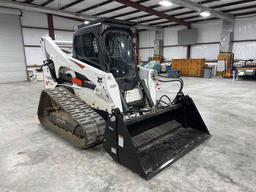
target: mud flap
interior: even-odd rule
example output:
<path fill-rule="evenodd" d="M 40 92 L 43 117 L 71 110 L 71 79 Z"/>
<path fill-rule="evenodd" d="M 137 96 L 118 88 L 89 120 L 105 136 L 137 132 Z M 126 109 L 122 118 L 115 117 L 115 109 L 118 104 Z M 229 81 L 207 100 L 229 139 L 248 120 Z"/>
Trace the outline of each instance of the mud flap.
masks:
<path fill-rule="evenodd" d="M 209 138 L 210 134 L 193 101 L 189 96 L 185 96 L 181 93 L 179 93 L 176 98 L 175 103 L 171 106 L 149 113 L 128 121 L 123 121 L 123 115 L 117 111 L 116 111 L 114 116 L 109 120 L 108 125 L 105 131 L 105 135 L 103 144 L 104 148 L 111 156 L 114 160 L 142 176 L 144 178 L 148 180 L 164 169 Z"/>

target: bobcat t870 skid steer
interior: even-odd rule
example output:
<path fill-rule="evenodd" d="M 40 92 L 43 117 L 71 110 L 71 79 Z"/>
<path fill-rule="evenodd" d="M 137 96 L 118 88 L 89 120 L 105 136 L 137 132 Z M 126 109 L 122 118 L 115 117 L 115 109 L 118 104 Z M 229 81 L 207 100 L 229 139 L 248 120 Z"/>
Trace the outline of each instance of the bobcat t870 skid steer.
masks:
<path fill-rule="evenodd" d="M 67 54 L 48 36 L 42 37 L 41 46 L 46 59 L 43 66 L 45 88 L 42 92 L 38 109 L 38 117 L 43 126 L 52 130 L 79 147 L 85 149 L 101 143 L 106 152 L 117 162 L 137 173 L 148 180 L 210 137 L 210 134 L 193 101 L 189 96 L 185 96 L 182 92 L 183 80 L 177 79 L 181 84 L 181 88 L 173 100 L 164 95 L 157 101 L 156 96 L 156 73 L 152 70 L 136 65 L 136 49 L 135 45 L 137 31 L 133 25 L 115 20 L 103 19 L 92 22 L 88 25 L 80 25 L 73 35 L 73 55 Z"/>

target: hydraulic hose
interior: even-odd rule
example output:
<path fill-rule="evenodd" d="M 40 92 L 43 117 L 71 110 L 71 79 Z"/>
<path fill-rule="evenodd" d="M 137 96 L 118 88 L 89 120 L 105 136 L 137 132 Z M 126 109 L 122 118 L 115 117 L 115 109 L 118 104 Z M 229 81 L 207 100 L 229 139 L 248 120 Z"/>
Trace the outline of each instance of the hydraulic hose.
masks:
<path fill-rule="evenodd" d="M 180 88 L 178 92 L 182 92 L 184 84 L 183 80 L 181 78 L 177 77 L 178 78 L 174 78 L 169 80 L 164 80 L 157 78 L 156 79 L 161 82 L 179 82 L 180 84 Z M 168 77 L 160 75 L 158 75 L 159 77 L 168 78 Z"/>

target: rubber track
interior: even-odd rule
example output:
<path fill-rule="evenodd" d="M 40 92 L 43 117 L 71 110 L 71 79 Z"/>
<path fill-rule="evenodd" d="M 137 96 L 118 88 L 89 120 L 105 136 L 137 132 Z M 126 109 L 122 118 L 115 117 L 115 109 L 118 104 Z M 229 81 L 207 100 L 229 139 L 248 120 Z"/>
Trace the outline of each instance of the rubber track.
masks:
<path fill-rule="evenodd" d="M 62 110 L 71 115 L 73 119 L 75 119 L 80 126 L 84 128 L 87 142 L 87 146 L 93 145 L 102 142 L 105 128 L 105 120 L 96 112 L 88 105 L 80 99 L 65 88 L 63 87 L 57 87 L 54 89 L 50 89 L 44 90 L 58 106 L 60 106 Z"/>

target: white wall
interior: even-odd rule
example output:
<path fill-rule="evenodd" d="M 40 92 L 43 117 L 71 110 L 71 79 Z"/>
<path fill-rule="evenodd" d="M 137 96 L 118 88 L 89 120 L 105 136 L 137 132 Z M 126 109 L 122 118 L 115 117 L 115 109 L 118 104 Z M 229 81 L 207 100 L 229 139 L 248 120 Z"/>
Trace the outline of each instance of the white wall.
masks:
<path fill-rule="evenodd" d="M 164 31 L 164 46 L 163 55 L 166 60 L 169 61 L 176 58 L 186 58 L 187 51 L 187 47 L 185 46 L 178 46 L 178 31 L 185 29 L 186 29 L 186 27 L 180 26 L 179 27 L 165 28 Z M 171 47 L 168 47 L 169 46 Z"/>
<path fill-rule="evenodd" d="M 219 52 L 219 44 L 204 44 L 200 45 L 195 45 L 191 46 L 191 58 L 205 58 L 207 60 L 217 60 L 217 59 Z"/>
<path fill-rule="evenodd" d="M 140 53 L 140 60 L 143 61 L 148 61 L 150 56 L 151 58 L 153 55 L 153 48 L 148 48 L 146 49 L 142 49 L 138 50 L 140 51 L 139 55 Z"/>
<path fill-rule="evenodd" d="M 186 27 L 180 26 L 179 27 L 165 28 L 164 31 L 164 46 L 177 45 L 178 45 L 178 31 L 185 29 L 186 29 Z"/>
<path fill-rule="evenodd" d="M 239 18 L 235 20 L 234 31 L 234 39 L 233 50 L 235 59 L 256 59 L 256 22 L 256 17 L 251 17 L 247 18 Z M 195 24 L 192 26 L 198 29 L 198 43 L 216 42 L 220 42 L 220 34 L 222 29 L 222 25 L 221 21 L 214 21 L 216 22 L 206 23 Z M 216 60 L 219 52 L 219 44 L 204 44 L 202 45 L 198 45 L 192 46 L 191 55 L 192 59 L 200 56 L 205 58 L 208 60 Z M 255 40 L 255 41 L 251 42 L 235 42 L 243 40 Z"/>
<path fill-rule="evenodd" d="M 82 23 L 74 20 L 73 20 L 56 16 L 53 16 L 53 21 L 55 32 L 55 39 L 57 40 L 72 41 L 73 37 L 73 34 L 74 28 L 80 24 Z"/>
<path fill-rule="evenodd" d="M 27 63 L 27 66 L 37 65 L 41 65 L 43 60 L 43 56 L 40 47 L 40 38 L 43 36 L 48 34 L 48 27 L 47 16 L 46 14 L 31 12 L 29 12 L 25 11 L 27 12 L 22 12 L 21 20 L 21 24 L 23 33 L 23 38 L 24 42 L 26 59 Z"/>
<path fill-rule="evenodd" d="M 155 35 L 155 31 L 142 31 L 140 32 L 139 33 L 139 48 L 140 60 L 143 61 L 148 61 L 148 58 L 153 56 L 153 50 Z"/>
<path fill-rule="evenodd" d="M 56 29 L 71 30 L 72 30 L 80 24 L 81 24 L 81 22 L 69 19 L 56 16 L 53 16 L 53 21 L 55 30 Z"/>
<path fill-rule="evenodd" d="M 235 23 L 234 36 L 234 40 L 241 40 L 252 39 L 256 39 L 256 15 L 255 17 L 243 18 L 236 19 Z"/>
<path fill-rule="evenodd" d="M 218 20 L 218 21 L 209 22 L 205 23 L 197 23 L 192 25 L 192 28 L 196 28 L 198 32 L 197 43 L 215 42 L 219 42 L 220 40 L 220 35 L 222 31 L 222 21 Z"/>
<path fill-rule="evenodd" d="M 191 46 L 191 58 L 204 58 L 207 60 L 216 60 L 219 52 L 219 44 L 210 44 L 213 42 L 219 42 L 220 40 L 220 35 L 222 31 L 222 21 L 218 20 L 218 21 L 209 22 L 205 23 L 197 23 L 192 25 L 192 27 L 197 29 L 198 33 L 197 42 L 199 44 Z"/>
<path fill-rule="evenodd" d="M 164 47 L 164 50 L 163 55 L 166 60 L 169 61 L 173 59 L 186 58 L 187 52 L 187 47 L 185 46 L 179 46 L 177 47 Z"/>
<path fill-rule="evenodd" d="M 206 58 L 206 60 L 216 60 L 219 53 L 219 46 L 220 36 L 222 29 L 222 23 L 219 19 L 218 21 L 206 22 L 193 24 L 192 27 L 198 29 L 198 37 L 196 45 L 191 46 L 191 58 Z M 244 18 L 239 18 L 235 20 L 234 34 L 234 38 L 233 51 L 236 59 L 256 59 L 256 16 L 252 17 Z M 186 47 L 180 46 L 174 46 L 178 44 L 177 31 L 184 29 L 186 27 L 173 27 L 169 28 L 164 28 L 164 56 L 166 60 L 170 60 L 174 58 L 186 58 Z M 151 46 L 153 47 L 154 36 L 154 32 L 143 31 L 139 33 L 140 43 L 140 49 L 144 45 Z M 140 54 L 141 58 L 146 58 L 150 51 L 140 50 Z M 236 42 L 243 40 L 253 40 L 255 41 L 240 42 Z M 152 54 L 153 56 L 153 51 L 149 53 Z"/>
<path fill-rule="evenodd" d="M 250 17 L 248 18 L 242 18 L 236 19 L 235 23 L 234 38 L 235 43 L 233 45 L 233 50 L 235 58 L 236 59 L 256 59 L 256 22 L 256 17 Z M 235 42 L 240 40 L 255 40 L 255 41 L 247 42 Z"/>
<path fill-rule="evenodd" d="M 178 43 L 177 31 L 184 29 L 186 27 L 176 27 L 172 28 L 168 28 L 164 29 L 164 46 L 168 47 L 164 47 L 163 54 L 164 54 L 164 58 L 169 61 L 174 58 L 182 58 L 186 57 L 186 54 L 187 50 L 186 46 L 178 46 L 177 47 Z M 140 32 L 139 33 L 139 43 L 140 57 L 141 61 L 148 61 L 148 58 L 153 56 L 153 50 L 155 35 L 155 31 L 142 31 Z"/>
<path fill-rule="evenodd" d="M 42 13 L 38 13 L 26 11 L 22 13 L 21 22 L 25 49 L 25 53 L 28 67 L 29 66 L 38 65 L 42 64 L 44 59 L 42 53 L 40 46 L 40 38 L 45 35 L 48 35 L 48 26 L 47 15 Z M 81 22 L 76 21 L 56 16 L 53 16 L 53 19 L 55 38 L 57 40 L 72 41 L 74 27 L 75 27 L 81 23 Z"/>

